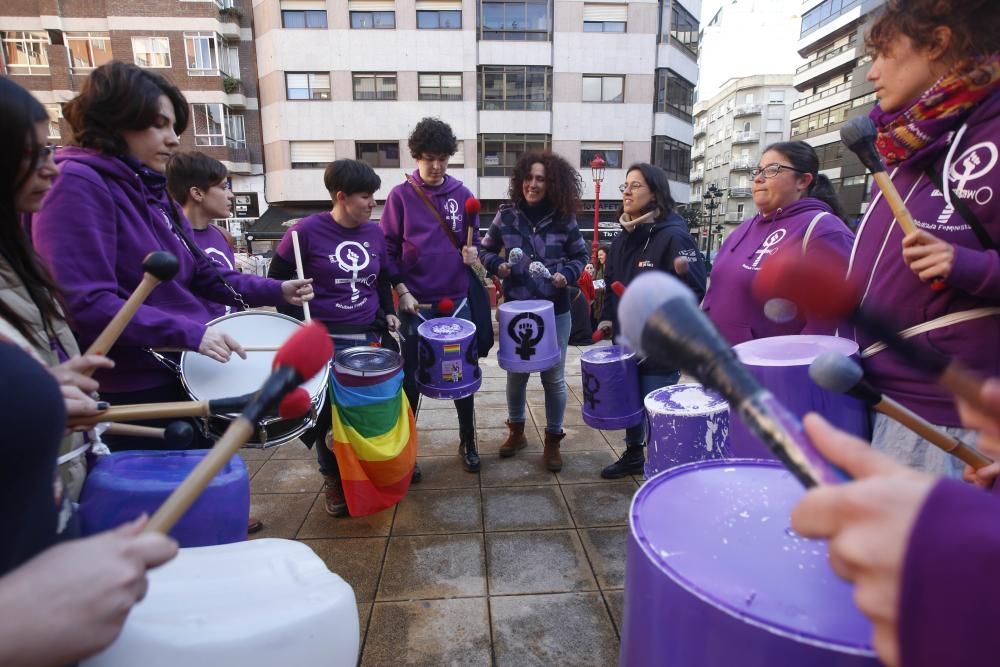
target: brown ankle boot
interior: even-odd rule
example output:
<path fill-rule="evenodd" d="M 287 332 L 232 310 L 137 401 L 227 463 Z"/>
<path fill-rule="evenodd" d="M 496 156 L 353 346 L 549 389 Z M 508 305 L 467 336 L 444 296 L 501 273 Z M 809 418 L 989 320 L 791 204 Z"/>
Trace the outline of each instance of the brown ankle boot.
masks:
<path fill-rule="evenodd" d="M 565 438 L 566 433 L 553 434 L 546 431 L 544 441 L 543 461 L 547 470 L 554 472 L 559 472 L 562 467 L 562 461 L 560 453 L 560 441 Z"/>
<path fill-rule="evenodd" d="M 348 515 L 348 510 L 340 477 L 332 475 L 323 475 L 324 483 L 322 490 L 325 496 L 324 501 L 326 513 L 333 517 L 343 517 Z"/>
<path fill-rule="evenodd" d="M 508 420 L 505 422 L 509 429 L 509 435 L 499 449 L 499 457 L 509 457 L 514 455 L 516 451 L 527 447 L 527 441 L 524 435 L 525 422 L 512 422 Z"/>

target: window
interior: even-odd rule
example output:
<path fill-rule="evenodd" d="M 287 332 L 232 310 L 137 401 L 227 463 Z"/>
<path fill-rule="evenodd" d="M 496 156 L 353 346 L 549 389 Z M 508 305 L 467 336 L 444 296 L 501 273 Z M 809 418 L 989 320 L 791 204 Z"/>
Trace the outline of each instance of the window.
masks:
<path fill-rule="evenodd" d="M 45 107 L 49 117 L 47 138 L 56 140 L 61 139 L 61 133 L 60 120 L 62 117 L 62 109 L 60 104 L 46 104 Z"/>
<path fill-rule="evenodd" d="M 134 59 L 134 63 L 138 66 L 146 68 L 171 68 L 171 60 L 169 42 L 169 37 L 131 37 Z"/>
<path fill-rule="evenodd" d="M 219 39 L 215 33 L 184 33 L 184 40 L 188 74 L 195 76 L 206 76 L 217 75 L 219 71 L 218 46 Z"/>
<path fill-rule="evenodd" d="M 451 156 L 449 163 L 449 167 L 464 167 L 465 163 L 464 146 L 464 141 L 458 140 L 455 154 Z"/>
<path fill-rule="evenodd" d="M 687 121 L 692 121 L 694 90 L 694 85 L 670 69 L 657 69 L 656 107 L 655 111 L 659 113 L 668 113 Z"/>
<path fill-rule="evenodd" d="M 245 147 L 245 127 L 243 115 L 232 111 L 223 104 L 202 104 L 191 104 L 191 115 L 193 132 L 195 137 L 195 146 L 228 146 L 232 148 Z"/>
<path fill-rule="evenodd" d="M 463 96 L 462 73 L 418 73 L 418 99 L 422 101 L 461 101 Z"/>
<path fill-rule="evenodd" d="M 765 127 L 765 132 L 782 132 L 783 128 L 783 124 L 781 119 L 767 119 Z"/>
<path fill-rule="evenodd" d="M 399 142 L 356 142 L 356 159 L 364 162 L 373 168 L 394 168 L 400 166 Z"/>
<path fill-rule="evenodd" d="M 551 108 L 551 68 L 542 66 L 483 66 L 479 67 L 478 106 L 480 110 L 547 110 Z"/>
<path fill-rule="evenodd" d="M 350 11 L 350 21 L 352 29 L 395 29 L 395 11 Z"/>
<path fill-rule="evenodd" d="M 690 175 L 690 146 L 666 136 L 654 136 L 652 162 L 666 171 L 669 178 L 682 182 L 688 182 Z"/>
<path fill-rule="evenodd" d="M 580 168 L 589 168 L 592 161 L 599 153 L 605 161 L 607 169 L 619 169 L 623 168 L 622 162 L 623 148 L 622 143 L 602 143 L 582 142 L 581 146 L 580 163 Z"/>
<path fill-rule="evenodd" d="M 460 9 L 452 10 L 417 10 L 417 29 L 461 29 L 462 25 L 462 14 Z"/>
<path fill-rule="evenodd" d="M 621 22 L 603 21 L 599 22 L 593 21 L 585 21 L 583 25 L 584 27 L 584 32 L 626 33 L 626 22 Z"/>
<path fill-rule="evenodd" d="M 505 177 L 509 176 L 517 160 L 522 153 L 531 150 L 543 151 L 549 148 L 551 136 L 542 134 L 480 134 L 479 139 L 479 176 L 498 176 Z"/>
<path fill-rule="evenodd" d="M 47 51 L 49 40 L 46 32 L 32 32 L 10 31 L 0 33 L 7 72 L 12 75 L 49 74 Z"/>
<path fill-rule="evenodd" d="M 768 94 L 768 104 L 784 104 L 784 90 L 770 90 Z"/>
<path fill-rule="evenodd" d="M 666 0 L 663 0 L 662 16 L 664 24 L 661 33 L 661 42 L 670 41 L 684 48 L 693 56 L 697 57 L 699 33 L 699 22 L 695 17 L 681 6 L 677 0 L 673 0 L 672 5 L 668 12 Z M 665 24 L 669 14 L 669 25 Z"/>
<path fill-rule="evenodd" d="M 834 20 L 843 13 L 859 4 L 861 0 L 825 0 L 825 1 L 806 12 L 802 16 L 800 37 L 804 36 L 808 33 Z"/>
<path fill-rule="evenodd" d="M 627 12 L 627 4 L 599 4 L 585 3 L 583 15 L 583 32 L 597 32 L 620 33 L 626 32 Z"/>
<path fill-rule="evenodd" d="M 239 55 L 239 49 L 238 45 L 234 45 L 230 46 L 225 43 L 220 43 L 221 49 L 220 72 L 234 78 L 240 78 Z"/>
<path fill-rule="evenodd" d="M 549 0 L 511 0 L 507 1 L 481 0 L 480 25 L 480 40 L 533 41 L 546 41 L 550 39 L 551 19 L 551 12 Z"/>
<path fill-rule="evenodd" d="M 584 75 L 582 85 L 582 102 L 599 102 L 620 103 L 624 102 L 624 88 L 625 76 Z"/>
<path fill-rule="evenodd" d="M 354 73 L 353 78 L 353 100 L 397 100 L 397 77 L 395 73 Z"/>
<path fill-rule="evenodd" d="M 282 10 L 282 27 L 289 29 L 323 29 L 327 28 L 327 16 L 325 10 Z"/>
<path fill-rule="evenodd" d="M 330 100 L 330 75 L 326 72 L 287 72 L 285 76 L 286 86 L 286 100 Z"/>
<path fill-rule="evenodd" d="M 290 141 L 290 159 L 292 169 L 301 169 L 324 168 L 335 159 L 334 141 Z"/>
<path fill-rule="evenodd" d="M 87 32 L 89 33 L 65 34 L 65 42 L 69 56 L 71 70 L 75 72 L 95 68 L 113 60 L 110 38 L 106 33 L 99 33 Z"/>

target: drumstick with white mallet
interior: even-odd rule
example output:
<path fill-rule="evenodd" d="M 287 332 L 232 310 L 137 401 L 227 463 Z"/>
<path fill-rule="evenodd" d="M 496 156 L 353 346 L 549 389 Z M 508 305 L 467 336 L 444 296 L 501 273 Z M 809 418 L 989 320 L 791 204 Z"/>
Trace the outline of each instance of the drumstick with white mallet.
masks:
<path fill-rule="evenodd" d="M 273 410 L 283 399 L 300 385 L 320 372 L 333 355 L 333 344 L 324 325 L 315 322 L 298 329 L 279 350 L 272 365 L 273 372 L 236 420 L 231 423 L 223 435 L 152 516 L 142 532 L 167 533 L 207 487 L 215 476 L 248 440 L 254 433 L 261 416 Z M 298 407 L 302 407 L 302 400 L 297 400 Z M 306 407 L 310 403 L 306 394 Z M 305 392 L 294 392 L 300 396 Z"/>
<path fill-rule="evenodd" d="M 156 286 L 165 281 L 171 280 L 177 273 L 179 266 L 176 256 L 166 251 L 156 251 L 147 255 L 142 263 L 144 275 L 140 283 L 111 320 L 84 353 L 86 355 L 92 354 L 107 355 L 138 309 Z M 88 376 L 94 374 L 94 367 L 82 372 Z"/>
<path fill-rule="evenodd" d="M 298 234 L 296 230 L 292 230 L 291 235 L 296 266 L 297 276 L 299 280 L 305 280 L 304 269 L 300 247 Z M 303 301 L 302 306 L 303 310 L 304 320 L 307 324 L 311 322 L 310 308 L 308 302 Z"/>
<path fill-rule="evenodd" d="M 859 116 L 846 123 L 840 130 L 841 141 L 855 154 L 870 172 L 905 235 L 908 235 L 918 230 L 911 215 L 887 172 L 875 146 L 875 140 L 877 136 L 877 126 L 868 116 Z M 937 277 L 931 280 L 930 287 L 937 292 L 947 288 L 943 278 Z"/>
<path fill-rule="evenodd" d="M 977 470 L 990 465 L 993 461 L 959 439 L 948 434 L 875 388 L 865 380 L 860 366 L 847 356 L 830 351 L 815 358 L 809 368 L 809 375 L 817 385 L 830 391 L 847 394 L 860 400 L 868 406 L 901 424 L 940 449 L 963 461 Z"/>

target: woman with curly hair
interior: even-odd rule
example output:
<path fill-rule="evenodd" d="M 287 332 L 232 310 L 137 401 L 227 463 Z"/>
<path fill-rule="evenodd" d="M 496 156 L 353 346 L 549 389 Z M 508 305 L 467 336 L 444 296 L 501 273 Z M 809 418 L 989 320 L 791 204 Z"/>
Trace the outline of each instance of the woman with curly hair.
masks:
<path fill-rule="evenodd" d="M 409 136 L 408 144 L 412 157 L 417 161 L 417 169 L 388 193 L 380 223 L 385 237 L 390 279 L 398 297 L 404 368 L 404 391 L 416 417 L 418 412 L 420 396 L 416 386 L 418 327 L 422 320 L 417 311 L 417 303 L 433 304 L 432 308 L 422 313 L 426 319 L 447 315 L 472 320 L 467 298 L 470 286 L 468 266 L 475 264 L 478 255 L 479 213 L 467 213 L 466 202 L 475 197 L 464 184 L 446 173 L 449 159 L 457 151 L 457 139 L 448 123 L 428 117 L 420 121 Z M 480 462 L 475 435 L 474 395 L 454 401 L 459 421 L 459 452 L 464 470 L 478 473 Z M 446 298 L 461 306 L 456 312 L 440 313 L 436 305 Z M 420 481 L 420 468 L 415 467 L 413 481 Z M 468 230 L 472 230 L 472 245 L 466 245 Z"/>
<path fill-rule="evenodd" d="M 482 261 L 488 271 L 502 277 L 506 300 L 545 299 L 553 301 L 561 358 L 556 365 L 540 374 L 544 390 L 546 419 L 543 460 L 546 468 L 554 472 L 561 470 L 560 442 L 566 436 L 562 429 L 566 400 L 564 370 L 571 325 L 570 302 L 566 287 L 576 283 L 588 259 L 587 248 L 575 219 L 581 192 L 581 180 L 577 171 L 563 158 L 550 152 L 525 152 L 517 161 L 510 180 L 509 195 L 511 202 L 501 207 L 482 242 Z M 525 423 L 526 387 L 530 373 L 507 372 L 508 436 L 499 451 L 500 457 L 510 457 L 528 444 L 524 435 Z M 523 261 L 512 265 L 498 255 L 503 249 L 520 248 L 526 256 Z M 552 277 L 546 279 L 528 272 L 529 263 L 536 261 L 543 262 Z"/>

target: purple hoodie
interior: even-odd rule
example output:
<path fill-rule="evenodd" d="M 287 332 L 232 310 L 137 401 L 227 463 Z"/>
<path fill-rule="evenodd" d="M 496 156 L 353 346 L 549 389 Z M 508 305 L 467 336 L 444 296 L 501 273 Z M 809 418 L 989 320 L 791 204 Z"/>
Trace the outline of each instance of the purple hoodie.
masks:
<path fill-rule="evenodd" d="M 980 222 L 996 245 L 1000 240 L 1000 156 L 997 138 L 1000 134 L 1000 90 L 975 107 L 966 120 L 909 159 L 887 170 L 918 227 L 954 245 L 956 252 L 952 270 L 946 281 L 948 288 L 937 293 L 913 273 L 902 259 L 902 233 L 881 193 L 875 194 L 857 233 L 851 264 L 851 275 L 862 282 L 864 306 L 894 322 L 899 331 L 942 316 L 979 308 L 1000 307 L 1000 257 L 995 250 L 985 250 L 963 217 L 947 205 L 944 197 L 923 172 L 926 165 L 940 176 L 944 163 L 948 159 L 948 183 Z M 872 385 L 936 425 L 960 426 L 954 398 L 936 385 L 931 376 L 885 351 L 863 359 L 864 370 Z M 1000 316 L 994 315 L 945 326 L 909 339 L 919 345 L 930 347 L 987 376 L 1000 375 Z M 854 334 L 862 349 L 877 341 L 860 331 Z M 884 121 L 883 113 L 872 113 Z"/>
<path fill-rule="evenodd" d="M 788 321 L 776 322 L 765 316 L 764 308 L 751 293 L 752 281 L 767 258 L 783 247 L 801 247 L 810 224 L 816 219 L 806 248 L 822 247 L 847 258 L 853 241 L 853 235 L 845 223 L 835 216 L 829 206 L 818 199 L 806 197 L 776 211 L 769 216 L 759 214 L 745 221 L 724 240 L 711 271 L 708 289 L 701 307 L 731 345 L 759 338 L 805 333 L 816 334 L 834 334 L 835 324 L 807 320 L 794 313 Z"/>
<path fill-rule="evenodd" d="M 214 224 L 210 224 L 204 229 L 192 229 L 192 237 L 196 245 L 202 249 L 211 260 L 223 270 L 234 270 L 236 266 L 235 256 L 222 232 Z M 228 314 L 233 310 L 231 306 L 203 299 L 206 309 L 216 317 L 220 317 Z"/>
<path fill-rule="evenodd" d="M 181 210 L 167 196 L 164 177 L 129 160 L 69 146 L 55 155 L 62 171 L 31 224 L 35 248 L 52 271 L 65 296 L 72 327 L 84 349 L 91 344 L 142 280 L 142 260 L 151 251 L 166 250 L 179 257 L 179 270 L 174 279 L 156 286 L 109 353 L 117 367 L 96 374 L 103 390 L 113 392 L 147 389 L 178 381 L 175 375 L 142 350 L 146 347 L 174 347 L 197 349 L 212 316 L 201 299 L 234 305 L 230 293 L 217 277 L 220 272 L 250 305 L 274 305 L 283 302 L 280 283 L 216 267 L 218 272 L 203 261 L 199 262 L 175 234 L 166 211 L 172 206 L 188 235 L 192 231 Z"/>
<path fill-rule="evenodd" d="M 1000 616 L 1000 580 L 996 566 L 1000 559 L 1000 498 L 957 481 L 943 480 L 935 486 L 925 501 L 910 535 L 904 560 L 899 600 L 898 635 L 901 667 L 993 667 L 998 661 L 995 647 L 990 639 Z"/>
<path fill-rule="evenodd" d="M 446 297 L 457 301 L 466 297 L 468 290 L 468 272 L 458 251 L 424 201 L 408 182 L 394 186 L 387 197 L 380 223 L 385 239 L 392 285 L 403 281 L 418 302 L 434 303 Z M 465 202 L 475 196 L 461 182 L 446 174 L 443 183 L 437 186 L 424 185 L 417 170 L 411 176 L 424 190 L 442 218 L 450 225 L 461 245 L 465 245 L 469 226 L 473 229 L 473 245 L 479 246 L 479 215 L 466 215 Z"/>

